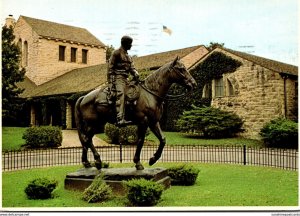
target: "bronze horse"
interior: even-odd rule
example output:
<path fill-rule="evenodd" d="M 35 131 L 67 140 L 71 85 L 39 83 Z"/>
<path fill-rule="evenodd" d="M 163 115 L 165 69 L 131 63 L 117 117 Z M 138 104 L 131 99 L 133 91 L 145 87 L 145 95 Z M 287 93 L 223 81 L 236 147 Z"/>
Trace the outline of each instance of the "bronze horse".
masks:
<path fill-rule="evenodd" d="M 138 126 L 138 140 L 135 155 L 133 160 L 136 165 L 136 169 L 140 170 L 144 169 L 140 161 L 140 155 L 143 145 L 147 128 L 149 127 L 156 137 L 159 139 L 160 143 L 158 148 L 154 155 L 149 159 L 149 165 L 153 165 L 161 156 L 166 140 L 161 130 L 159 121 L 162 115 L 163 107 L 163 102 L 169 89 L 174 82 L 185 87 L 190 91 L 196 86 L 196 82 L 194 79 L 186 69 L 183 63 L 177 58 L 173 61 L 166 64 L 151 74 L 141 83 L 138 86 L 140 93 L 133 110 L 128 117 L 128 119 Z M 101 160 L 99 155 L 92 142 L 92 137 L 97 133 L 99 133 L 101 128 L 108 122 L 115 123 L 115 118 L 112 105 L 97 103 L 98 97 L 106 98 L 106 92 L 102 89 L 97 89 L 78 99 L 75 106 L 75 116 L 79 137 L 83 148 L 82 155 L 82 162 L 85 167 L 90 167 L 91 165 L 87 157 L 88 148 L 90 148 L 94 156 L 96 169 L 101 169 Z"/>

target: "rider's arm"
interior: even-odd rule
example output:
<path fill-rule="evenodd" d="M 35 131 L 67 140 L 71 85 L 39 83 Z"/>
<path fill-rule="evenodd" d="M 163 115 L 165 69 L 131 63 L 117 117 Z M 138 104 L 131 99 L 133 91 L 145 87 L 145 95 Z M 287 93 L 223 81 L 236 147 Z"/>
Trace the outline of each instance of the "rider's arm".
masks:
<path fill-rule="evenodd" d="M 131 62 L 130 67 L 130 72 L 138 82 L 139 79 L 139 74 L 137 70 L 135 69 L 134 64 L 131 58 L 130 57 Z"/>

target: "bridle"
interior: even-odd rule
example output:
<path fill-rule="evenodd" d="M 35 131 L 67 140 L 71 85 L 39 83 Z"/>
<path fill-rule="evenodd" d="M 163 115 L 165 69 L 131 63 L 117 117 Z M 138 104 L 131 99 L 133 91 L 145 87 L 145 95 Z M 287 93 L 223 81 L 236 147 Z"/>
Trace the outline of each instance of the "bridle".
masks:
<path fill-rule="evenodd" d="M 144 80 L 139 83 L 142 88 L 151 94 L 164 101 L 164 100 L 173 101 L 191 94 L 191 91 L 188 91 L 184 93 L 177 95 L 172 95 L 168 94 L 164 97 L 162 97 L 149 89 L 150 88 L 146 87 Z M 168 68 L 168 72 L 174 71 L 175 73 L 181 77 L 181 78 L 186 79 L 186 77 L 175 68 L 173 66 Z M 190 81 L 193 79 L 191 78 L 187 80 Z"/>

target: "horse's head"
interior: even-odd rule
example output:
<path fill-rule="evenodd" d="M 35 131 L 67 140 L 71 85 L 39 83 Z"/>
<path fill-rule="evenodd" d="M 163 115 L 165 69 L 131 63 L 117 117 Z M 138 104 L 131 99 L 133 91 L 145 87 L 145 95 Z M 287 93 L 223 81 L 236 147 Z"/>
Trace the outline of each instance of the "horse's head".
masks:
<path fill-rule="evenodd" d="M 183 63 L 180 61 L 178 55 L 173 62 L 171 64 L 169 70 L 173 73 L 172 77 L 175 83 L 177 83 L 188 89 L 190 91 L 197 86 L 197 84 L 195 80 L 187 70 Z"/>

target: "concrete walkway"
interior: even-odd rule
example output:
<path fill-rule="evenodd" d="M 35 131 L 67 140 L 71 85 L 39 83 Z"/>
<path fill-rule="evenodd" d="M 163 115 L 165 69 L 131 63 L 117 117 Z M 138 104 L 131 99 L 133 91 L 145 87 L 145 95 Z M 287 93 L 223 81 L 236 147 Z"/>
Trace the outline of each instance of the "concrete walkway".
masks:
<path fill-rule="evenodd" d="M 79 139 L 77 130 L 62 130 L 63 139 L 62 143 L 61 148 L 72 147 L 81 147 L 81 144 Z M 93 142 L 95 146 L 111 146 L 111 145 L 99 138 L 95 136 L 93 138 Z"/>

